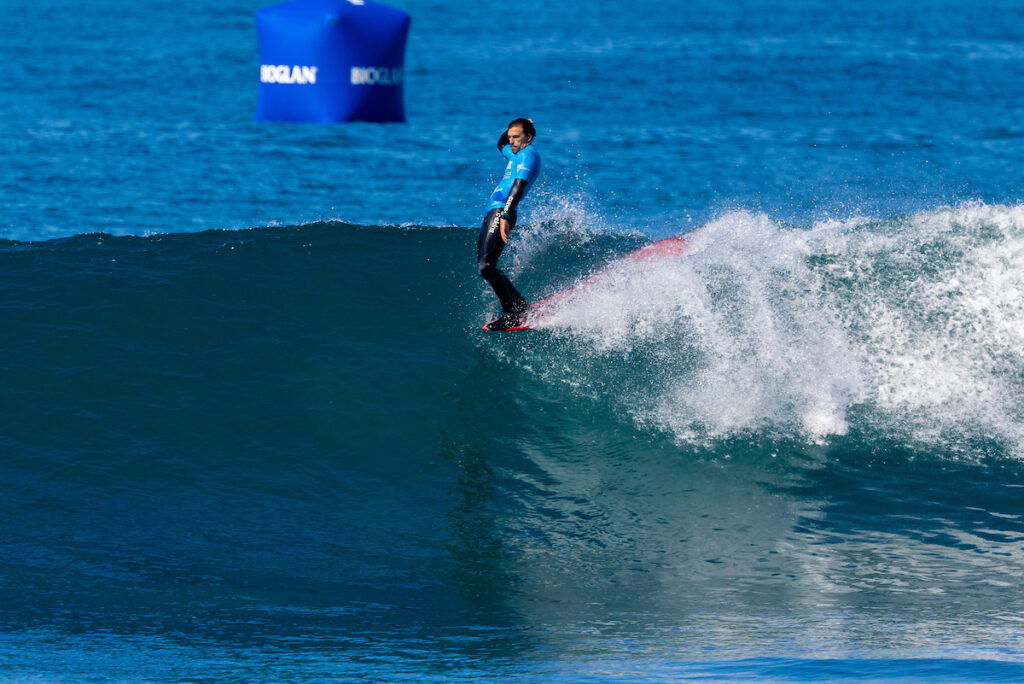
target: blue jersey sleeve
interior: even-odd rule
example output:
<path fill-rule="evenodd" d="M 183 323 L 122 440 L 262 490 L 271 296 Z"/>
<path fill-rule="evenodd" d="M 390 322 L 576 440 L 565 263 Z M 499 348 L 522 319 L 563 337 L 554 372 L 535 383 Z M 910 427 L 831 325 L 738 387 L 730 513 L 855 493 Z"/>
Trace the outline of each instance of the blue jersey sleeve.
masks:
<path fill-rule="evenodd" d="M 540 155 L 532 145 L 528 146 L 517 153 L 511 153 L 511 146 L 507 145 L 501 148 L 502 155 L 509 160 L 504 175 L 492 193 L 488 203 L 488 210 L 505 207 L 516 180 L 523 180 L 526 184 L 521 199 L 538 176 L 540 169 Z"/>
<path fill-rule="evenodd" d="M 539 171 L 540 163 L 540 156 L 532 145 L 522 149 L 518 155 L 514 155 L 516 158 L 513 171 L 513 179 L 521 179 L 531 183 L 535 178 Z"/>

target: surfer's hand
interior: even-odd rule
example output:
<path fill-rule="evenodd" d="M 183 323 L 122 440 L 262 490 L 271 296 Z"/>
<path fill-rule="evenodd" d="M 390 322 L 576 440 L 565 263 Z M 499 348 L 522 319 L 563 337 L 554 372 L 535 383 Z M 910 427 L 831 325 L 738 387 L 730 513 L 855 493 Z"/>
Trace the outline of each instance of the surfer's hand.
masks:
<path fill-rule="evenodd" d="M 502 238 L 503 242 L 507 243 L 509 234 L 509 221 L 505 218 L 500 218 L 500 225 L 499 229 L 501 238 Z"/>

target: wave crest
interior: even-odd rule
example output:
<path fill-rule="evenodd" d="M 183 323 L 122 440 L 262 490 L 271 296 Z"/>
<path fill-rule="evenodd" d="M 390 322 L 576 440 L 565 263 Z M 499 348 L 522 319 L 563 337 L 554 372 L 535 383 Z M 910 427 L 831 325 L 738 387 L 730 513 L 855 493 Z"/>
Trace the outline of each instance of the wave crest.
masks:
<path fill-rule="evenodd" d="M 731 212 L 689 234 L 688 253 L 656 264 L 613 264 L 605 278 L 560 302 L 544 324 L 554 335 L 533 352 L 550 357 L 549 365 L 533 357 L 524 362 L 548 376 L 578 387 L 605 384 L 590 390 L 610 398 L 640 424 L 657 427 L 686 442 L 760 432 L 819 440 L 853 431 L 878 431 L 912 445 L 943 444 L 958 451 L 981 442 L 1023 451 L 1024 411 L 1020 399 L 1024 386 L 1024 208 L 970 204 L 882 222 L 859 218 L 794 228 L 750 212 Z"/>

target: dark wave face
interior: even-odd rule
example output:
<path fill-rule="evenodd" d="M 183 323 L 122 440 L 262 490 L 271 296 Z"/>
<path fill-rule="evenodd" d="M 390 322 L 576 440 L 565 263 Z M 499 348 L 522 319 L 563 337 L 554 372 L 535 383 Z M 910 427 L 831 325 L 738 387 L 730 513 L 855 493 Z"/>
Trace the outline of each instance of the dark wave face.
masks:
<path fill-rule="evenodd" d="M 573 222 L 547 222 L 522 230 L 503 262 L 531 300 L 548 296 L 605 267 L 607 276 L 563 299 L 538 331 L 498 334 L 479 331 L 497 305 L 475 273 L 474 230 L 329 224 L 137 238 L 88 235 L 48 242 L 0 243 L 3 404 L 0 420 L 2 540 L 0 623 L 14 678 L 66 672 L 129 680 L 506 677 L 553 679 L 591 667 L 595 676 L 829 679 L 851 676 L 1008 680 L 1018 677 L 1021 554 L 1022 286 L 1015 268 L 1024 222 L 1021 208 L 981 204 L 939 209 L 885 222 L 854 220 L 794 228 L 751 213 L 731 212 L 689 234 L 686 254 L 654 263 L 617 261 L 648 239 L 587 230 Z"/>

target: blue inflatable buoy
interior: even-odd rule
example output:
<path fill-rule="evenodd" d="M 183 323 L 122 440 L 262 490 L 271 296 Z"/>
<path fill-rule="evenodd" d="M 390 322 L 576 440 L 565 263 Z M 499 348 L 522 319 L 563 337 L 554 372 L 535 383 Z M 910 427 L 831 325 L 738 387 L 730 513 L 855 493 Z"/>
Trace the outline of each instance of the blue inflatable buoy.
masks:
<path fill-rule="evenodd" d="M 264 8 L 256 12 L 260 62 L 260 86 L 255 118 L 259 121 L 297 121 L 327 123 L 351 121 L 402 122 L 406 120 L 403 101 L 404 55 L 410 16 L 403 11 L 366 0 L 293 0 Z"/>

